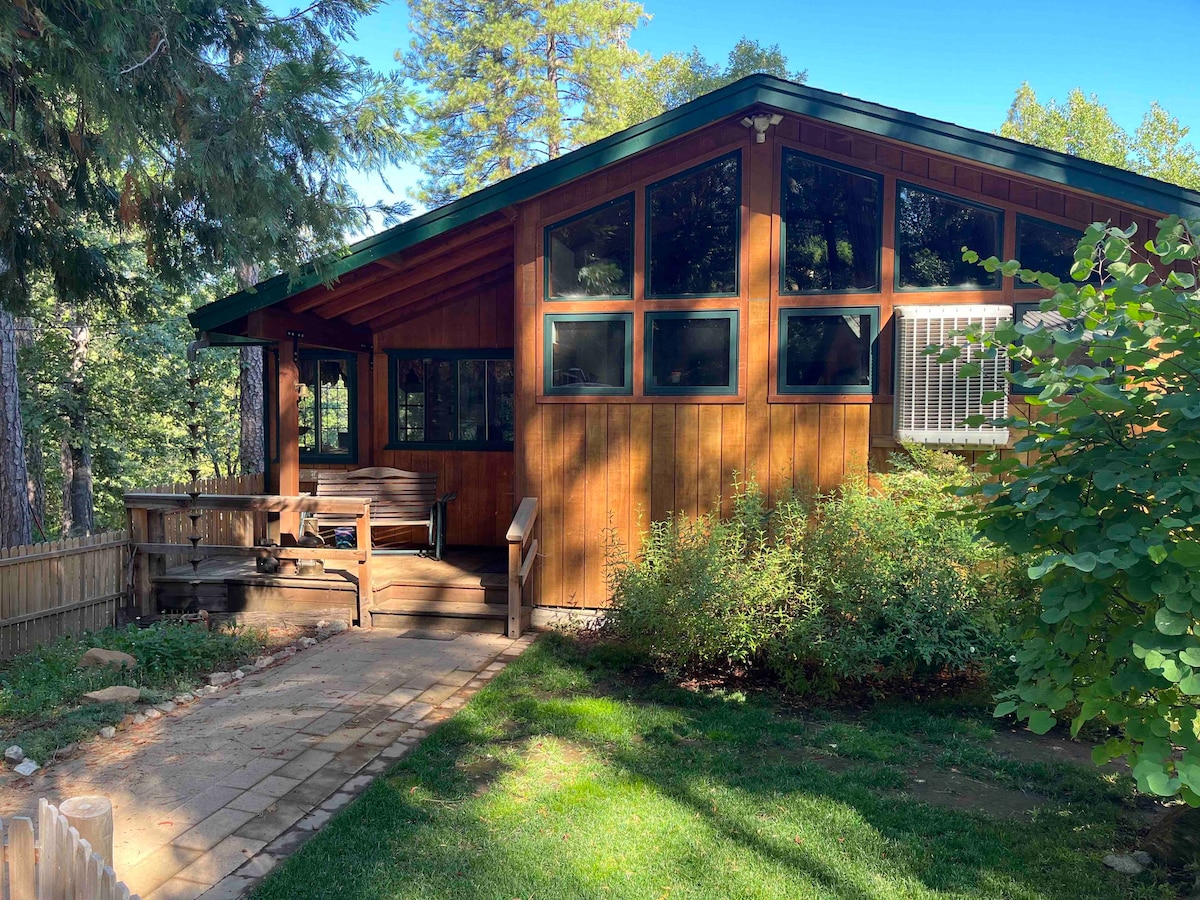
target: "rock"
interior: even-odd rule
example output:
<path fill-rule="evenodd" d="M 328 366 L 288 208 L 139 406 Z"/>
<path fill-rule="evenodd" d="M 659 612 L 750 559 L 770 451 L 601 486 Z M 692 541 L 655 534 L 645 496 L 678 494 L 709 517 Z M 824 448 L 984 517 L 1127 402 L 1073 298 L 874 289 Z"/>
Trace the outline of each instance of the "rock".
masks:
<path fill-rule="evenodd" d="M 287 647 L 275 652 L 274 657 L 277 662 L 280 661 L 285 660 L 295 655 L 296 651 L 293 647 Z"/>
<path fill-rule="evenodd" d="M 1170 868 L 1183 869 L 1200 861 L 1200 809 L 1181 805 L 1172 808 L 1149 831 L 1141 842 L 1143 849 L 1161 864 Z"/>
<path fill-rule="evenodd" d="M 306 649 L 315 645 L 318 643 L 316 639 L 311 637 L 306 636 L 299 639 L 297 643 L 300 649 Z"/>
<path fill-rule="evenodd" d="M 22 762 L 25 758 L 25 754 L 22 748 L 17 745 L 12 745 L 7 748 L 4 753 L 5 761 L 12 765 L 16 765 Z"/>
<path fill-rule="evenodd" d="M 14 771 L 19 775 L 27 777 L 30 776 L 40 769 L 40 766 L 34 761 L 30 759 L 26 759 L 15 767 Z"/>
<path fill-rule="evenodd" d="M 143 713 L 138 713 L 133 716 L 132 721 L 132 725 L 139 726 L 144 724 L 147 722 L 147 718 Z"/>
<path fill-rule="evenodd" d="M 223 686 L 228 684 L 233 680 L 234 676 L 228 672 L 216 672 L 208 675 L 207 680 L 209 685 L 215 687 Z"/>
<path fill-rule="evenodd" d="M 100 690 L 89 692 L 83 695 L 84 700 L 95 703 L 133 703 L 139 701 L 141 694 L 140 689 L 122 685 L 115 685 Z"/>
<path fill-rule="evenodd" d="M 70 743 L 56 750 L 53 754 L 53 758 L 58 759 L 64 759 L 70 757 L 77 751 L 78 747 L 77 743 Z"/>
<path fill-rule="evenodd" d="M 209 695 L 219 692 L 219 687 L 209 684 L 211 685 L 206 685 L 200 688 L 199 692 L 204 694 Z"/>
<path fill-rule="evenodd" d="M 111 668 L 119 670 L 124 669 L 131 670 L 137 667 L 137 659 L 129 654 L 124 652 L 99 648 L 91 648 L 85 652 L 77 664 L 79 668 Z"/>
<path fill-rule="evenodd" d="M 190 692 L 184 692 L 174 697 L 174 702 L 178 705 L 186 705 L 192 703 L 196 698 L 194 694 Z"/>
<path fill-rule="evenodd" d="M 245 673 L 240 668 L 233 671 L 231 675 L 234 680 L 240 681 L 246 677 Z"/>
<path fill-rule="evenodd" d="M 1136 875 L 1141 874 L 1144 870 L 1144 866 L 1137 861 L 1131 854 L 1109 854 L 1103 858 L 1102 862 L 1106 866 L 1115 870 L 1123 874 L 1132 875 Z"/>
<path fill-rule="evenodd" d="M 162 718 L 162 712 L 152 707 L 145 708 L 142 713 L 145 718 L 149 720 L 154 720 Z"/>
<path fill-rule="evenodd" d="M 163 702 L 155 704 L 155 708 L 162 713 L 167 714 L 174 712 L 177 708 L 176 704 L 171 701 L 163 701 Z"/>
<path fill-rule="evenodd" d="M 317 626 L 317 639 L 322 640 L 335 635 L 349 630 L 349 623 L 344 620 L 339 620 L 323 621 L 319 622 Z"/>
<path fill-rule="evenodd" d="M 261 670 L 270 666 L 275 662 L 274 657 L 270 655 L 266 655 L 258 658 L 253 665 L 254 670 Z"/>
<path fill-rule="evenodd" d="M 1153 864 L 1153 859 L 1150 853 L 1143 850 L 1132 851 L 1130 855 L 1134 860 L 1143 866 L 1149 866 Z"/>
<path fill-rule="evenodd" d="M 111 739 L 115 737 L 116 733 L 116 728 L 112 726 L 104 726 L 99 731 L 99 737 L 106 739 Z"/>

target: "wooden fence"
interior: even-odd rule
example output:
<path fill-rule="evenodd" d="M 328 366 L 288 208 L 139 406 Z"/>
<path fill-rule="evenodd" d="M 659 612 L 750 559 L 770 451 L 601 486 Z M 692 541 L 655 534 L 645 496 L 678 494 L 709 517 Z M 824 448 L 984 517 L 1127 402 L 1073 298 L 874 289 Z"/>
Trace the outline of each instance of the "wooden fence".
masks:
<path fill-rule="evenodd" d="M 108 531 L 85 537 L 0 549 L 0 659 L 6 659 L 68 634 L 74 635 L 114 625 L 118 609 L 127 606 L 131 555 L 127 531 Z M 253 514 L 223 510 L 207 510 L 197 524 L 206 544 L 253 543 L 242 539 L 255 528 Z M 199 486 L 203 493 L 247 495 L 261 492 L 263 482 L 261 474 L 243 477 L 204 479 Z M 192 524 L 182 513 L 164 516 L 164 541 L 185 544 Z M 185 483 L 148 488 L 155 493 L 185 493 L 191 486 Z M 184 552 L 166 558 L 166 566 L 182 565 L 188 558 Z"/>
<path fill-rule="evenodd" d="M 13 900 L 138 900 L 123 883 L 118 882 L 114 871 L 53 805 L 42 799 L 39 804 L 38 839 L 36 843 L 33 822 L 27 817 L 17 817 L 10 820 L 6 829 L 3 856 L 6 865 L 0 868 L 0 896 Z"/>

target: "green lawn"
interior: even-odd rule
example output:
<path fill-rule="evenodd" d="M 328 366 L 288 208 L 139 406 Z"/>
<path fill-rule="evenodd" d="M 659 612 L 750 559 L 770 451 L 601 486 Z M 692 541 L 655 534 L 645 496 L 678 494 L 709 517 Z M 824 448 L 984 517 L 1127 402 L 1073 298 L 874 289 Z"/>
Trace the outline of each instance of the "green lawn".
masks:
<path fill-rule="evenodd" d="M 1114 849 L 1131 849 L 1141 821 L 1127 782 L 1071 763 L 1014 761 L 988 747 L 993 722 L 981 711 L 888 704 L 854 716 L 787 709 L 765 698 L 693 693 L 632 673 L 611 649 L 583 650 L 565 638 L 547 635 L 260 886 L 254 898 L 489 898 L 814 898 L 968 897 L 975 898 L 1169 898 L 1177 895 L 1154 871 L 1133 879 L 1104 869 L 1099 858 Z M 907 792 L 936 791 L 943 777 L 979 787 L 980 802 L 998 809 L 1011 800 L 1009 817 L 928 805 Z"/>

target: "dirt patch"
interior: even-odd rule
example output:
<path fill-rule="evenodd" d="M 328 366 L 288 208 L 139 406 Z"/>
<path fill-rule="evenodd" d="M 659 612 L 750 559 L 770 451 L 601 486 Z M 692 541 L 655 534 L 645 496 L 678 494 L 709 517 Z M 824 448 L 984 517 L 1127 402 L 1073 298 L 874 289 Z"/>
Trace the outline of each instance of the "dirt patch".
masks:
<path fill-rule="evenodd" d="M 1091 742 L 1074 740 L 1064 734 L 1037 735 L 1024 729 L 997 730 L 988 743 L 988 748 L 1002 756 L 1024 762 L 1039 763 L 1072 763 L 1090 768 L 1094 766 L 1091 755 L 1092 749 L 1097 745 Z M 1119 764 L 1114 763 L 1104 767 L 1104 771 L 1116 771 L 1122 768 Z"/>
<path fill-rule="evenodd" d="M 928 766 L 905 769 L 909 779 L 905 792 L 910 798 L 938 807 L 962 811 L 980 812 L 993 817 L 1005 819 L 1028 820 L 1034 811 L 1048 803 L 1047 798 L 1003 787 L 953 771 Z"/>

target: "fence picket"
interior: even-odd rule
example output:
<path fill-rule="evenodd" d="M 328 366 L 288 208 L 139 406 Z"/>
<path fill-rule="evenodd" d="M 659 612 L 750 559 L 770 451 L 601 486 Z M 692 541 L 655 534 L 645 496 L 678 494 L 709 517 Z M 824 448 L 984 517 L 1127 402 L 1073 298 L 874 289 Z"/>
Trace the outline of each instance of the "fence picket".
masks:
<path fill-rule="evenodd" d="M 36 900 L 36 877 L 34 831 L 32 821 L 26 817 L 18 817 L 9 821 L 7 855 L 10 900 Z"/>

